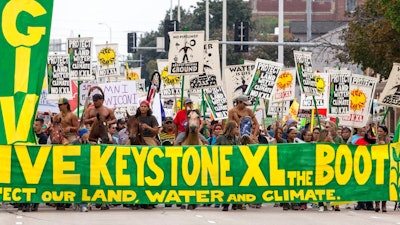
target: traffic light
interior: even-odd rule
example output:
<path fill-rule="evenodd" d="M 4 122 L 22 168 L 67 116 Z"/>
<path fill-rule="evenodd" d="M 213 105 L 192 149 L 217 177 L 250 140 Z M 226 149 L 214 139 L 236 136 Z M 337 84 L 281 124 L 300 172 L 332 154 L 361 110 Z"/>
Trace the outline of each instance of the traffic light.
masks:
<path fill-rule="evenodd" d="M 137 44 L 136 40 L 137 36 L 136 37 L 136 32 L 132 32 L 127 34 L 127 41 L 128 45 L 127 50 L 128 53 L 135 53 L 136 51 Z"/>
<path fill-rule="evenodd" d="M 234 30 L 234 41 L 238 41 L 242 42 L 245 41 L 249 41 L 249 23 L 245 21 L 238 21 L 235 23 Z M 234 51 L 237 52 L 248 52 L 248 45 L 234 45 Z"/>
<path fill-rule="evenodd" d="M 169 49 L 170 39 L 168 33 L 169 32 L 174 31 L 178 31 L 179 29 L 179 22 L 176 20 L 165 20 L 164 25 L 164 47 L 165 51 L 168 51 Z"/>

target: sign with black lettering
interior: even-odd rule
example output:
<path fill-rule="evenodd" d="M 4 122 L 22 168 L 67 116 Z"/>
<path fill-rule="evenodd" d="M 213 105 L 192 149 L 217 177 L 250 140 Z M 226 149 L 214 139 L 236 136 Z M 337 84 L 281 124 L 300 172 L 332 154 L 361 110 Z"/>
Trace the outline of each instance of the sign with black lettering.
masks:
<path fill-rule="evenodd" d="M 393 107 L 400 107 L 400 64 L 398 63 L 393 63 L 393 66 L 390 74 L 382 93 L 380 95 L 378 100 L 378 104 L 380 104 Z"/>
<path fill-rule="evenodd" d="M 252 77 L 248 87 L 247 88 L 245 94 L 256 98 L 260 98 L 270 100 L 272 95 L 277 78 L 284 64 L 257 58 L 255 63 L 255 67 L 252 73 Z"/>
<path fill-rule="evenodd" d="M 93 80 L 92 71 L 92 48 L 93 38 L 67 38 L 67 50 L 69 55 L 70 65 L 70 79 L 73 80 L 85 81 L 89 80 Z"/>
<path fill-rule="evenodd" d="M 329 74 L 323 73 L 315 73 L 314 77 L 317 94 L 315 96 L 311 96 L 311 95 L 307 96 L 305 93 L 301 93 L 301 95 L 300 108 L 303 109 L 307 110 L 313 109 L 316 107 L 319 109 L 326 109 L 328 106 L 329 90 L 330 82 L 329 78 Z"/>
<path fill-rule="evenodd" d="M 250 64 L 236 65 L 226 66 L 224 69 L 224 74 L 223 83 L 226 91 L 228 102 L 228 108 L 232 108 L 233 106 L 233 100 L 239 96 L 244 94 L 250 82 L 252 76 L 252 72 L 255 67 L 255 63 L 248 63 Z"/>
<path fill-rule="evenodd" d="M 168 66 L 170 75 L 197 75 L 203 73 L 204 57 L 204 31 L 179 31 L 177 32 L 169 32 L 170 41 L 170 45 L 168 57 Z"/>
<path fill-rule="evenodd" d="M 46 65 L 47 70 L 48 92 L 47 98 L 50 99 L 66 98 L 69 99 L 72 97 L 71 82 L 69 74 L 69 69 L 70 63 L 68 54 L 48 55 L 47 66 Z"/>
<path fill-rule="evenodd" d="M 314 79 L 314 73 L 312 67 L 312 52 L 311 52 L 294 51 L 294 57 L 297 74 L 301 89 L 301 92 L 307 96 L 314 96 L 320 94 L 317 89 L 316 85 L 316 81 Z"/>
<path fill-rule="evenodd" d="M 196 75 L 190 76 L 186 76 L 185 81 L 185 90 L 192 89 L 200 89 L 221 86 L 221 72 L 220 67 L 219 46 L 219 42 L 216 40 L 213 41 L 209 41 L 205 42 L 204 49 L 204 62 L 203 73 Z"/>
<path fill-rule="evenodd" d="M 207 103 L 213 114 L 215 120 L 219 120 L 228 118 L 228 105 L 226 96 L 222 88 L 220 87 L 213 87 L 215 88 L 210 88 L 204 89 L 205 99 Z"/>
<path fill-rule="evenodd" d="M 120 76 L 120 64 L 118 58 L 118 44 L 106 44 L 102 45 L 96 45 L 97 61 L 98 66 L 97 69 L 97 77 L 101 78 L 110 77 Z"/>
<path fill-rule="evenodd" d="M 328 73 L 330 76 L 330 81 L 331 83 L 329 93 L 329 104 L 327 113 L 329 117 L 337 117 L 348 116 L 350 104 L 350 89 L 351 71 L 347 70 L 329 70 Z"/>

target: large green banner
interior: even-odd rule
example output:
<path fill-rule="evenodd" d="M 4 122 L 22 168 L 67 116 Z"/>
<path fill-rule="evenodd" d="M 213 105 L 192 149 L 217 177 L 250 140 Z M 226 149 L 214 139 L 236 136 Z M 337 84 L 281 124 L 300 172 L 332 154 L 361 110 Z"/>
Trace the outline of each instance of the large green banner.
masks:
<path fill-rule="evenodd" d="M 0 54 L 2 58 L 0 62 L 1 85 L 0 92 L 0 144 L 10 144 L 18 142 L 25 142 L 36 143 L 35 135 L 32 129 L 33 124 L 45 73 L 45 68 L 47 60 L 53 4 L 53 0 L 0 0 L 1 19 Z"/>
<path fill-rule="evenodd" d="M 0 146 L 0 201 L 25 202 L 99 202 L 122 203 L 184 203 L 287 202 L 351 201 L 362 200 L 398 200 L 398 189 L 399 167 L 398 156 L 400 152 L 399 144 L 362 146 L 326 144 L 305 144 L 294 144 L 233 146 L 176 146 L 164 147 L 93 145 L 71 146 L 54 145 L 41 146 L 8 145 Z"/>

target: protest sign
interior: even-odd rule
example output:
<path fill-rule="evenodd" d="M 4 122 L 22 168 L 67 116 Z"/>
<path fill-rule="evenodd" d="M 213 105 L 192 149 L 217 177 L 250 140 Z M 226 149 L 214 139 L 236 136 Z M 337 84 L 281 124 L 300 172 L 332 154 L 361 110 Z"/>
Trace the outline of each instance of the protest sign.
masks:
<path fill-rule="evenodd" d="M 204 57 L 204 31 L 179 31 L 177 32 L 169 32 L 170 42 L 170 46 L 168 56 L 168 71 L 170 75 L 197 75 L 203 73 Z"/>
<path fill-rule="evenodd" d="M 296 68 L 297 76 L 300 84 L 301 90 L 301 92 L 307 96 L 311 96 L 318 95 L 319 93 L 317 89 L 315 80 L 314 79 L 314 75 L 312 67 L 312 52 L 293 51 L 294 55 L 294 59 Z"/>
<path fill-rule="evenodd" d="M 378 102 L 378 104 L 380 104 L 393 107 L 400 107 L 400 84 L 399 86 L 400 80 L 400 64 L 398 63 L 393 63 L 393 66 L 390 74 L 386 84 L 382 92 L 379 97 Z"/>
<path fill-rule="evenodd" d="M 357 127 L 363 127 L 367 125 L 370 115 L 370 111 L 372 102 L 373 102 L 376 85 L 378 81 L 378 78 L 361 75 L 353 74 L 350 83 L 350 108 L 348 116 L 340 118 L 339 124 L 344 126 Z"/>
<path fill-rule="evenodd" d="M 328 106 L 329 101 L 329 91 L 330 83 L 329 74 L 323 73 L 315 73 L 314 77 L 316 90 L 317 94 L 315 96 L 311 96 L 311 95 L 307 96 L 305 93 L 301 93 L 301 95 L 300 108 L 306 110 L 310 109 L 314 109 L 316 107 L 319 109 L 324 108 L 325 110 Z"/>
<path fill-rule="evenodd" d="M 340 117 L 348 115 L 349 111 L 350 103 L 350 89 L 351 71 L 347 70 L 329 70 L 328 73 L 330 76 L 330 81 L 331 83 L 329 93 L 329 98 L 328 117 Z"/>
<path fill-rule="evenodd" d="M 295 97 L 296 77 L 296 71 L 293 69 L 289 70 L 282 70 L 278 76 L 275 87 L 272 97 L 272 102 L 289 101 L 294 99 Z"/>
<path fill-rule="evenodd" d="M 55 54 L 48 56 L 47 65 L 47 73 L 48 89 L 48 93 L 47 98 L 50 99 L 66 98 L 68 99 L 72 97 L 71 82 L 69 74 L 69 54 Z"/>
<path fill-rule="evenodd" d="M 244 64 L 242 65 L 236 65 L 226 66 L 224 69 L 224 75 L 223 79 L 224 87 L 226 91 L 226 94 L 228 102 L 228 107 L 229 109 L 233 107 L 233 100 L 239 96 L 244 94 L 250 82 L 250 80 L 252 76 L 252 72 L 256 65 L 252 64 Z"/>
<path fill-rule="evenodd" d="M 67 38 L 67 44 L 68 52 L 70 59 L 70 79 L 73 80 L 84 81 L 93 80 L 92 71 L 92 52 L 93 38 Z"/>
<path fill-rule="evenodd" d="M 198 75 L 188 76 L 185 77 L 185 89 L 200 89 L 219 86 L 221 85 L 221 75 L 220 64 L 219 49 L 219 45 L 218 41 L 206 41 L 204 47 L 204 65 L 203 72 Z"/>
<path fill-rule="evenodd" d="M 214 119 L 219 120 L 228 118 L 228 107 L 226 95 L 221 87 L 213 87 L 215 88 L 210 88 L 204 89 L 204 93 L 205 99 L 214 117 Z"/>
<path fill-rule="evenodd" d="M 104 78 L 120 76 L 120 66 L 118 58 L 118 44 L 107 44 L 103 45 L 96 45 L 96 53 L 98 65 L 97 70 L 97 74 L 98 78 Z"/>
<path fill-rule="evenodd" d="M 260 98 L 270 100 L 274 89 L 277 78 L 283 66 L 283 64 L 257 58 L 255 63 L 255 67 L 252 73 L 252 77 L 247 88 L 245 92 L 247 96 L 248 95 L 256 98 Z"/>
<path fill-rule="evenodd" d="M 182 84 L 182 77 L 180 76 L 169 75 L 168 68 L 168 61 L 166 60 L 161 59 L 157 59 L 157 62 L 158 70 L 161 75 L 161 85 L 160 89 L 161 97 L 164 98 L 170 97 L 175 98 L 180 98 L 181 94 Z"/>

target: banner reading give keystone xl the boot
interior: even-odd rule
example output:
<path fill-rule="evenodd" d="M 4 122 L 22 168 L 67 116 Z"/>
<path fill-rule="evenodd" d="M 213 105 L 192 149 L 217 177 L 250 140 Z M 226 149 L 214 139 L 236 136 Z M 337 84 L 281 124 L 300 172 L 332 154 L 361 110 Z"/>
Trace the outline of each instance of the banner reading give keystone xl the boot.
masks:
<path fill-rule="evenodd" d="M 0 1 L 1 19 L 0 52 L 1 59 L 0 62 L 0 129 L 0 144 L 11 144 L 19 142 L 28 143 L 35 143 L 36 138 L 32 128 L 45 73 L 45 69 L 48 52 L 51 22 L 53 5 L 53 0 L 11 0 L 7 1 Z"/>

